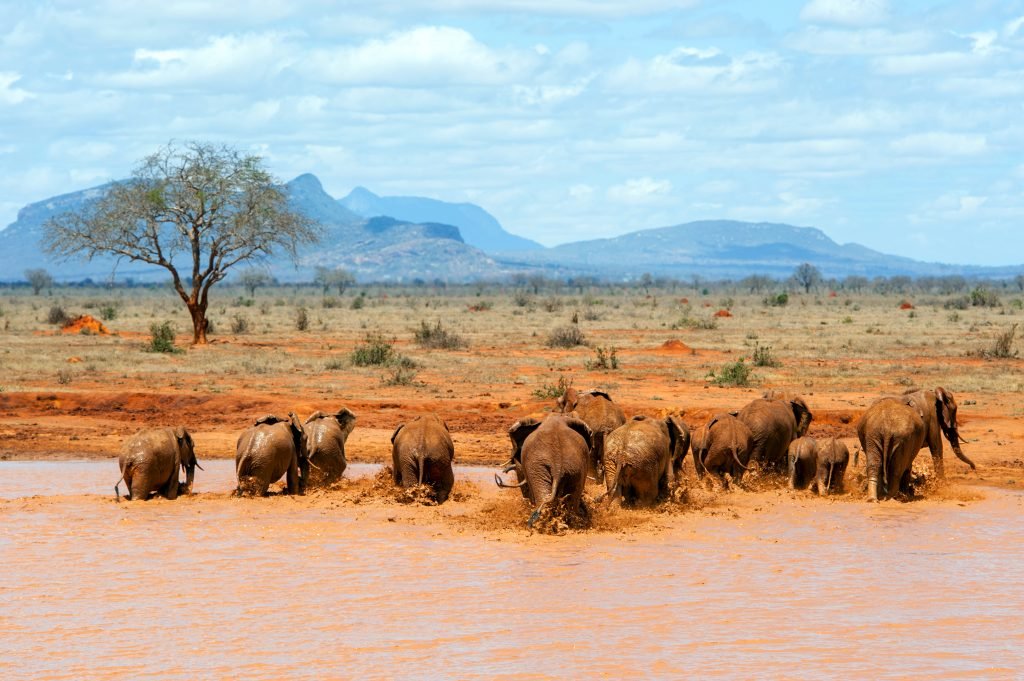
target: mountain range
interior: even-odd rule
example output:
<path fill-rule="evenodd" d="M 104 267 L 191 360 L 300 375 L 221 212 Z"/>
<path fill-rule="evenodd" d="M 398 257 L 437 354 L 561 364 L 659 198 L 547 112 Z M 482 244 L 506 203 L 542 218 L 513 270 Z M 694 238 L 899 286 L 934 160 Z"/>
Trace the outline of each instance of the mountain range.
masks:
<path fill-rule="evenodd" d="M 885 254 L 857 244 L 838 244 L 819 229 L 782 224 L 710 220 L 642 230 L 614 237 L 574 242 L 550 248 L 507 232 L 491 214 L 474 204 L 408 196 L 386 197 L 358 186 L 341 200 L 328 195 L 315 175 L 303 174 L 286 184 L 292 207 L 322 225 L 321 243 L 300 252 L 298 265 L 282 258 L 270 258 L 264 265 L 281 281 L 310 281 L 315 266 L 343 267 L 354 272 L 360 281 L 405 281 L 438 279 L 453 283 L 506 278 L 515 273 L 542 273 L 554 277 L 585 275 L 617 280 L 637 279 L 643 273 L 680 278 L 733 279 L 756 273 L 786 278 L 800 262 L 814 263 L 826 277 L 897 275 L 957 275 L 997 278 L 1014 276 L 1024 268 L 945 265 Z M 163 269 L 108 258 L 55 262 L 39 248 L 44 222 L 61 212 L 79 210 L 103 194 L 107 184 L 33 203 L 20 210 L 16 221 L 0 232 L 0 281 L 18 281 L 27 268 L 45 267 L 60 281 L 119 278 L 152 281 L 165 278 Z"/>

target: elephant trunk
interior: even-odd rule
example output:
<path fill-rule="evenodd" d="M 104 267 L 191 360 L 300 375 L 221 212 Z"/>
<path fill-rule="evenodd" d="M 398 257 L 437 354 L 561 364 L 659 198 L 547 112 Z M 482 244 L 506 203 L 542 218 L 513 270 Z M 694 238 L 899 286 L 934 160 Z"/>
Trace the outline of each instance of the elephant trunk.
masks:
<path fill-rule="evenodd" d="M 186 474 L 185 493 L 190 495 L 192 492 L 196 463 L 194 460 L 193 462 L 186 467 Z"/>
<path fill-rule="evenodd" d="M 960 443 L 961 439 L 957 430 L 955 428 L 946 433 L 947 440 L 949 441 L 955 455 L 959 459 L 970 466 L 971 470 L 976 470 L 976 465 L 965 455 L 960 447 Z"/>

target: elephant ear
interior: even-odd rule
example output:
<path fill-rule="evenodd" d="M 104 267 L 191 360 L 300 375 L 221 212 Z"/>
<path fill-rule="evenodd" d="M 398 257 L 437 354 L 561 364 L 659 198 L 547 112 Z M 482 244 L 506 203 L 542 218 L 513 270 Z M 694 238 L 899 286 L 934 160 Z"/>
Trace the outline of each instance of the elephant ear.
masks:
<path fill-rule="evenodd" d="M 323 418 L 327 415 L 320 411 L 316 411 L 307 417 L 304 423 L 308 424 L 315 420 Z"/>
<path fill-rule="evenodd" d="M 294 412 L 289 412 L 289 421 L 297 451 L 301 459 L 308 456 L 305 431 L 303 430 L 301 421 Z"/>
<path fill-rule="evenodd" d="M 570 384 L 562 395 L 557 398 L 556 403 L 561 413 L 568 413 L 573 411 L 577 408 L 579 394 L 572 386 L 570 380 Z"/>
<path fill-rule="evenodd" d="M 955 418 L 956 403 L 951 393 L 941 387 L 936 387 L 935 391 L 936 403 L 936 412 L 943 430 L 950 430 L 956 427 Z"/>
<path fill-rule="evenodd" d="M 705 427 L 707 431 L 710 431 L 715 424 L 721 420 L 721 415 L 715 415 L 708 422 Z M 734 416 L 736 414 L 731 414 Z"/>
<path fill-rule="evenodd" d="M 811 412 L 805 401 L 802 397 L 794 397 L 789 400 L 797 426 L 797 431 L 799 435 L 805 434 L 813 418 L 813 414 Z"/>
<path fill-rule="evenodd" d="M 187 430 L 183 426 L 179 426 L 173 429 L 174 437 L 180 441 L 185 439 L 188 434 Z"/>
<path fill-rule="evenodd" d="M 593 432 L 587 424 L 579 418 L 573 417 L 567 417 L 565 420 L 568 427 L 582 436 L 586 442 L 589 450 L 594 448 L 594 436 Z"/>
<path fill-rule="evenodd" d="M 595 396 L 604 398 L 610 402 L 613 400 L 608 393 L 602 391 L 596 390 L 591 390 L 587 392 L 587 394 Z"/>
<path fill-rule="evenodd" d="M 268 414 L 255 419 L 255 425 L 272 425 L 281 422 L 285 420 L 273 414 Z"/>
<path fill-rule="evenodd" d="M 677 444 L 683 447 L 684 452 L 689 446 L 691 437 L 688 427 L 680 420 L 674 416 L 669 416 L 664 419 L 669 431 L 670 441 L 670 451 L 674 451 Z"/>
<path fill-rule="evenodd" d="M 636 415 L 632 417 L 631 421 L 636 421 L 638 422 L 647 420 L 649 418 L 645 415 L 641 414 L 640 415 Z"/>
<path fill-rule="evenodd" d="M 391 437 L 390 441 L 394 444 L 396 438 L 401 430 L 406 426 L 402 423 L 397 426 Z"/>
<path fill-rule="evenodd" d="M 513 445 L 512 461 L 521 461 L 521 452 L 523 444 L 529 435 L 533 433 L 541 424 L 539 420 L 529 417 L 517 421 L 511 426 L 508 433 Z"/>
<path fill-rule="evenodd" d="M 334 416 L 342 430 L 343 434 L 343 438 L 347 438 L 348 436 L 354 428 L 357 418 L 355 414 L 348 409 L 343 407 L 333 415 Z"/>

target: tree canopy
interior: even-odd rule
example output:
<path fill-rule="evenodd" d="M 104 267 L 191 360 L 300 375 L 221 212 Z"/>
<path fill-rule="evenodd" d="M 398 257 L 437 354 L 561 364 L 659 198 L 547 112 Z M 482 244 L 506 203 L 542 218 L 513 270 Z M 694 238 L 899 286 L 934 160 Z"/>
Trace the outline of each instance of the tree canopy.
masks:
<path fill-rule="evenodd" d="M 313 221 L 289 208 L 286 191 L 264 167 L 260 156 L 243 154 L 232 147 L 192 141 L 179 144 L 173 142 L 141 160 L 129 180 L 112 184 L 105 195 L 80 212 L 64 213 L 49 220 L 44 227 L 44 244 L 51 253 L 67 258 L 78 256 L 90 259 L 102 253 L 165 268 L 170 273 L 174 288 L 186 305 L 193 320 L 194 344 L 206 344 L 208 292 L 236 264 L 284 250 L 295 259 L 298 246 L 315 242 L 319 233 Z"/>

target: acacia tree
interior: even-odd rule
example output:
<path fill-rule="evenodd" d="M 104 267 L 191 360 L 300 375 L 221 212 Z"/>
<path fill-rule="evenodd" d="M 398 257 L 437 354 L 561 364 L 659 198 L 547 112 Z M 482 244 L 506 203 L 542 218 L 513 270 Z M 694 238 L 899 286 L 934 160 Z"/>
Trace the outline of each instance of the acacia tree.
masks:
<path fill-rule="evenodd" d="M 32 288 L 34 295 L 38 295 L 43 288 L 48 288 L 52 287 L 54 282 L 53 278 L 46 269 L 38 268 L 25 270 L 24 275 L 26 280 Z"/>
<path fill-rule="evenodd" d="M 171 143 L 140 161 L 129 180 L 111 185 L 106 194 L 81 211 L 65 213 L 49 220 L 44 227 L 44 244 L 49 252 L 65 258 L 76 256 L 90 258 L 105 254 L 162 267 L 169 271 L 174 288 L 187 307 L 193 323 L 193 344 L 206 344 L 209 288 L 226 277 L 228 270 L 239 263 L 271 255 L 280 248 L 295 259 L 298 246 L 317 241 L 316 224 L 289 208 L 286 190 L 265 170 L 260 156 L 244 155 L 229 146 L 197 142 Z"/>
<path fill-rule="evenodd" d="M 794 281 L 805 289 L 805 293 L 809 293 L 811 288 L 819 284 L 823 278 L 817 267 L 809 263 L 803 263 L 795 269 L 793 276 Z"/>
<path fill-rule="evenodd" d="M 315 268 L 314 284 L 321 286 L 325 295 L 333 287 L 337 288 L 339 296 L 343 295 L 345 290 L 356 283 L 355 275 L 343 268 L 331 268 L 319 266 Z"/>
<path fill-rule="evenodd" d="M 268 273 L 257 268 L 247 268 L 239 273 L 236 279 L 238 283 L 246 289 L 250 297 L 254 297 L 257 288 L 266 286 L 272 283 L 272 278 Z"/>

